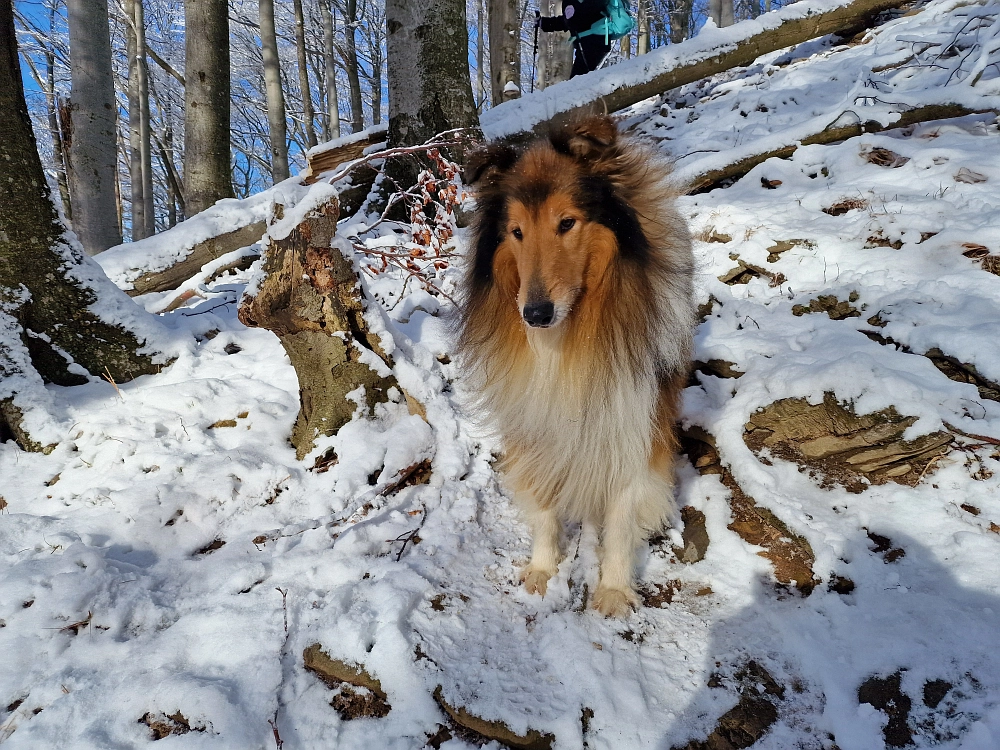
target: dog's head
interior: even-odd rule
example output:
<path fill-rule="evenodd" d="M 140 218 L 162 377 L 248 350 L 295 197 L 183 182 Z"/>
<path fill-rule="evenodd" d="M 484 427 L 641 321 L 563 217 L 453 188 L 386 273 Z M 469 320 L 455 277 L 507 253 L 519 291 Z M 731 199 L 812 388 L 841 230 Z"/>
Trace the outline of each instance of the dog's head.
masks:
<path fill-rule="evenodd" d="M 466 171 L 466 181 L 478 188 L 478 218 L 468 282 L 472 297 L 494 285 L 516 305 L 523 322 L 531 328 L 552 328 L 566 321 L 585 290 L 599 284 L 615 259 L 649 251 L 638 218 L 617 187 L 615 170 L 622 149 L 614 122 L 606 117 L 593 117 L 554 130 L 548 139 L 536 143 L 520 154 L 508 146 L 494 146 L 475 155 Z"/>

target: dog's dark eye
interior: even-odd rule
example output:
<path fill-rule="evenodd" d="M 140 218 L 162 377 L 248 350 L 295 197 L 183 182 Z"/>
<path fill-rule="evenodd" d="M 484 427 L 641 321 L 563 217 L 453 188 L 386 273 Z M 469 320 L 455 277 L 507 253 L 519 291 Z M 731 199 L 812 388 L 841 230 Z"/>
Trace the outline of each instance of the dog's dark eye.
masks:
<path fill-rule="evenodd" d="M 560 233 L 564 233 L 572 229 L 576 222 L 575 218 L 569 217 L 562 220 L 559 225 L 559 229 Z"/>
<path fill-rule="evenodd" d="M 518 228 L 514 228 L 511 232 L 514 237 L 519 241 L 523 240 L 523 236 L 522 231 Z"/>

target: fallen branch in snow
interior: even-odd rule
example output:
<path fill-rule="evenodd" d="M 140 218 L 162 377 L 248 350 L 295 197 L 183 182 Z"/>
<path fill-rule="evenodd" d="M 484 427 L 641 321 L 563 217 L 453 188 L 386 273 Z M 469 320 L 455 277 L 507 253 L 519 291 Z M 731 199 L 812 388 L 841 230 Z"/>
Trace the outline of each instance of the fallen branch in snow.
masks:
<path fill-rule="evenodd" d="M 801 146 L 817 144 L 829 144 L 867 133 L 875 133 L 889 129 L 901 128 L 921 123 L 995 111 L 991 109 L 971 110 L 959 104 L 934 104 L 901 111 L 897 121 L 888 125 L 883 125 L 877 121 L 855 122 L 844 125 L 835 124 L 846 114 L 842 113 L 820 131 L 779 147 L 769 147 L 772 138 L 757 151 L 740 151 L 739 159 L 725 166 L 709 170 L 690 179 L 687 186 L 687 193 L 701 192 L 723 181 L 742 177 L 755 167 L 771 158 L 789 158 Z"/>
<path fill-rule="evenodd" d="M 633 59 L 498 106 L 487 112 L 481 118 L 483 131 L 490 140 L 542 132 L 552 124 L 586 114 L 617 111 L 674 88 L 738 67 L 748 65 L 762 55 L 829 34 L 864 28 L 880 12 L 903 5 L 905 0 L 801 0 L 780 9 L 723 29 L 714 29 L 681 43 L 660 48 Z"/>

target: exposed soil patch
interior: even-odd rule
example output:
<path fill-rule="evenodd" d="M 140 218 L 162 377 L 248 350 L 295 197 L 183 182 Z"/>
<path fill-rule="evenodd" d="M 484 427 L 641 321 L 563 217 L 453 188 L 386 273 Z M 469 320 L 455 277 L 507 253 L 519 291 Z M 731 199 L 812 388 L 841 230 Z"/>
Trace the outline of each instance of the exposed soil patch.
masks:
<path fill-rule="evenodd" d="M 681 581 L 671 580 L 664 583 L 653 583 L 640 592 L 644 606 L 656 609 L 662 608 L 671 603 L 675 595 L 682 587 Z"/>
<path fill-rule="evenodd" d="M 904 432 L 917 418 L 901 415 L 893 408 L 858 416 L 851 406 L 838 403 L 833 394 L 827 393 L 822 403 L 813 405 L 802 399 L 782 399 L 753 414 L 746 426 L 744 439 L 749 448 L 759 456 L 766 450 L 773 456 L 792 461 L 821 478 L 823 486 L 841 485 L 850 491 L 860 493 L 870 484 L 881 484 L 890 481 L 913 487 L 932 468 L 931 463 L 949 451 L 953 435 L 940 431 L 909 441 L 901 439 Z"/>
<path fill-rule="evenodd" d="M 814 243 L 808 240 L 802 239 L 793 239 L 789 240 L 780 240 L 775 242 L 775 244 L 767 248 L 768 253 L 767 262 L 772 263 L 777 262 L 782 254 L 797 246 L 810 248 L 815 247 Z"/>
<path fill-rule="evenodd" d="M 882 556 L 883 560 L 886 564 L 892 563 L 906 556 L 905 550 L 894 545 L 891 539 L 885 536 L 866 530 L 866 534 L 873 544 L 872 551 Z"/>
<path fill-rule="evenodd" d="M 749 748 L 761 739 L 778 719 L 777 703 L 783 699 L 786 690 L 757 661 L 751 661 L 730 677 L 715 673 L 711 675 L 708 683 L 709 687 L 735 689 L 741 696 L 736 706 L 721 716 L 716 727 L 705 740 L 693 740 L 683 746 L 675 746 L 672 750 L 731 750 Z"/>
<path fill-rule="evenodd" d="M 147 712 L 137 721 L 148 726 L 153 740 L 160 740 L 172 735 L 182 735 L 192 731 L 205 732 L 205 726 L 193 726 L 181 712 L 177 710 L 175 714 L 168 715 L 158 712 Z"/>
<path fill-rule="evenodd" d="M 834 295 L 820 295 L 816 299 L 810 300 L 808 305 L 793 305 L 792 314 L 796 316 L 801 316 L 812 313 L 825 313 L 833 320 L 841 320 L 853 317 L 860 317 L 861 312 L 850 303 L 857 302 L 859 296 L 857 292 L 851 292 L 847 301 L 841 301 Z"/>
<path fill-rule="evenodd" d="M 684 526 L 682 533 L 682 540 L 683 548 L 674 548 L 673 552 L 681 562 L 690 564 L 701 561 L 705 557 L 710 542 L 706 527 L 706 517 L 702 512 L 690 506 L 685 506 L 681 511 L 681 516 Z"/>
<path fill-rule="evenodd" d="M 858 197 L 849 197 L 841 200 L 822 210 L 829 215 L 834 216 L 841 216 L 853 210 L 860 210 L 868 207 L 869 203 L 866 199 Z"/>
<path fill-rule="evenodd" d="M 883 730 L 886 745 L 890 747 L 903 747 L 913 744 L 912 732 L 907 722 L 912 705 L 911 699 L 901 691 L 901 671 L 897 672 L 887 677 L 872 676 L 862 683 L 858 690 L 858 699 L 860 704 L 868 704 L 885 713 L 889 719 Z"/>

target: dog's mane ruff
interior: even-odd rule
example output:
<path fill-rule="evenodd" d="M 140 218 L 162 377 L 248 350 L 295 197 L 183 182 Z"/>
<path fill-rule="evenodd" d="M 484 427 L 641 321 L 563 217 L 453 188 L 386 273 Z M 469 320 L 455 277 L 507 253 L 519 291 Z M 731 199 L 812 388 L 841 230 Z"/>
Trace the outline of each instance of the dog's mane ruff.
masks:
<path fill-rule="evenodd" d="M 496 280 L 492 261 L 505 233 L 508 199 L 518 175 L 503 171 L 483 179 L 479 189 L 477 218 L 473 228 L 459 316 L 458 353 L 475 400 L 502 438 L 506 454 L 503 466 L 515 490 L 532 494 L 537 502 L 555 502 L 564 518 L 599 519 L 607 498 L 620 493 L 638 474 L 646 477 L 655 442 L 672 442 L 672 435 L 662 435 L 657 412 L 661 391 L 677 383 L 689 367 L 693 318 L 691 238 L 673 203 L 677 193 L 668 164 L 651 149 L 632 141 L 616 140 L 589 157 L 581 157 L 554 135 L 552 143 L 534 147 L 576 157 L 575 201 L 590 219 L 611 229 L 617 246 L 599 288 L 587 289 L 563 326 L 554 330 L 526 330 L 514 299 Z M 647 510 L 638 521 L 646 529 L 656 528 L 677 514 L 667 500 Z M 667 479 L 649 492 L 665 498 L 670 495 Z"/>

